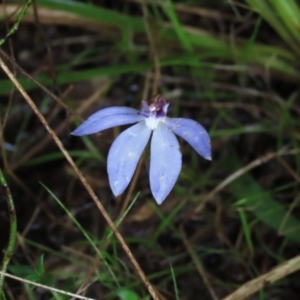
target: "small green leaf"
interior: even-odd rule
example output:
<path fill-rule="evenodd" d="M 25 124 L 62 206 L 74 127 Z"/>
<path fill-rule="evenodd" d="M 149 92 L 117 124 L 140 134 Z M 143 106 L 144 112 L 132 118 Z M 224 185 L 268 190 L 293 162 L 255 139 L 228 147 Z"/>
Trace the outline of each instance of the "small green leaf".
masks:
<path fill-rule="evenodd" d="M 117 294 L 121 300 L 136 300 L 140 299 L 138 295 L 133 291 L 128 289 L 122 289 L 118 291 Z"/>
<path fill-rule="evenodd" d="M 298 219 L 292 215 L 287 215 L 288 212 L 283 205 L 274 200 L 270 192 L 268 191 L 264 191 L 257 181 L 248 173 L 246 173 L 229 184 L 228 188 L 235 196 L 238 200 L 239 206 L 243 205 L 244 208 L 251 211 L 255 215 L 257 219 L 265 223 L 272 228 L 277 231 L 279 235 L 283 236 L 295 242 L 300 243 L 300 237 L 299 233 L 300 227 L 300 223 Z M 235 153 L 232 149 L 223 164 L 224 169 L 231 173 L 233 170 L 237 170 L 243 166 Z M 284 223 L 284 229 L 281 228 Z"/>
<path fill-rule="evenodd" d="M 32 267 L 28 265 L 13 265 L 15 266 L 10 266 L 9 269 L 13 274 L 19 277 L 26 277 L 31 274 L 35 274 L 35 269 Z"/>
<path fill-rule="evenodd" d="M 38 258 L 36 271 L 38 275 L 42 276 L 44 273 L 44 255 L 42 255 Z"/>

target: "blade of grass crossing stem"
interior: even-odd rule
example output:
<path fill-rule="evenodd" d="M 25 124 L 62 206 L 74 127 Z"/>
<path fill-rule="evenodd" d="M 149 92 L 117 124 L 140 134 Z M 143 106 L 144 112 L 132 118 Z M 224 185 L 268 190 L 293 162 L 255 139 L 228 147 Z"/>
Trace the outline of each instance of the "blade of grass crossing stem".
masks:
<path fill-rule="evenodd" d="M 178 290 L 176 278 L 174 270 L 172 264 L 170 264 L 170 268 L 173 282 L 175 295 L 176 299 L 176 300 L 180 300 Z"/>
<path fill-rule="evenodd" d="M 56 196 L 48 187 L 41 182 L 40 183 L 43 187 L 52 197 L 59 205 L 65 212 L 68 216 L 82 233 L 84 236 L 89 242 L 101 259 L 103 261 L 104 265 L 108 270 L 115 282 L 117 286 L 117 287 L 121 287 L 113 271 L 110 267 L 106 260 L 92 239 L 89 235 L 84 229 L 81 225 L 72 214 L 65 206 Z"/>
<path fill-rule="evenodd" d="M 0 183 L 4 196 L 6 199 L 8 209 L 8 213 L 10 222 L 10 226 L 9 235 L 8 245 L 5 251 L 4 252 L 1 268 L 0 270 L 3 272 L 6 272 L 10 261 L 13 255 L 14 251 L 17 234 L 17 221 L 14 203 L 13 198 L 12 196 L 1 168 L 0 169 Z M 0 291 L 4 290 L 3 289 L 4 280 L 5 278 L 3 274 L 1 274 L 0 277 Z"/>
<path fill-rule="evenodd" d="M 94 144 L 88 136 L 83 136 L 81 140 L 83 141 L 86 147 L 86 148 L 90 150 L 91 157 L 95 157 L 101 162 L 105 162 L 105 160 L 104 158 L 98 150 Z M 78 127 L 80 122 L 76 121 L 75 123 Z"/>
<path fill-rule="evenodd" d="M 152 205 L 153 209 L 155 206 L 155 210 L 158 215 L 161 219 L 162 221 L 161 223 L 156 230 L 153 235 L 153 239 L 156 240 L 164 230 L 164 229 L 168 227 L 169 228 L 175 233 L 178 231 L 173 227 L 172 222 L 173 218 L 178 215 L 179 210 L 186 204 L 186 201 L 182 201 L 172 210 L 170 214 L 166 215 L 168 216 L 166 217 L 161 214 L 161 212 L 156 206 Z"/>
<path fill-rule="evenodd" d="M 32 0 L 27 0 L 25 4 L 26 5 L 23 5 L 20 12 L 19 13 L 16 21 L 8 32 L 5 36 L 5 38 L 1 39 L 0 42 L 0 46 L 4 44 L 7 39 L 8 38 L 12 35 L 18 30 L 20 23 L 21 22 L 29 7 L 32 3 Z"/>
<path fill-rule="evenodd" d="M 245 237 L 246 242 L 248 246 L 251 255 L 255 254 L 254 253 L 254 249 L 251 237 L 251 232 L 249 224 L 247 220 L 247 217 L 244 211 L 245 210 L 239 210 L 239 214 L 241 221 L 243 230 Z"/>
<path fill-rule="evenodd" d="M 272 246 L 268 245 L 268 240 L 264 238 L 261 234 L 256 234 L 256 238 L 259 245 L 265 253 L 278 262 L 278 264 L 283 263 L 285 260 L 285 258 L 282 252 L 281 251 L 287 244 L 288 239 L 284 239 L 279 249 L 272 249 Z"/>
<path fill-rule="evenodd" d="M 138 198 L 138 197 L 140 193 L 137 193 L 137 194 L 125 211 L 121 217 L 115 222 L 115 226 L 118 228 L 121 223 L 133 206 Z M 108 230 L 107 237 L 106 239 L 109 240 L 113 233 L 113 232 L 110 227 Z"/>
<path fill-rule="evenodd" d="M 52 255 L 56 257 L 66 261 L 72 264 L 81 268 L 87 268 L 87 266 L 84 262 L 74 258 L 71 256 L 66 254 L 62 254 L 62 252 L 60 251 L 56 251 L 51 248 L 38 243 L 33 241 L 26 238 L 24 240 L 27 246 L 28 245 L 35 247 L 35 248 Z"/>
<path fill-rule="evenodd" d="M 260 18 L 259 17 L 255 23 L 255 27 L 252 34 L 251 35 L 249 39 L 246 44 L 244 53 L 243 53 L 241 58 L 243 62 L 244 61 L 248 61 L 249 60 L 249 56 L 251 55 L 253 51 L 253 47 L 255 46 L 255 42 L 261 23 L 262 19 Z"/>
<path fill-rule="evenodd" d="M 278 232 L 282 224 L 282 222 L 286 217 L 287 212 L 284 206 L 273 200 L 269 192 L 263 193 L 263 189 L 261 187 L 253 178 L 250 174 L 245 174 L 229 184 L 228 188 L 238 199 L 244 198 L 241 206 L 251 211 L 258 219 L 277 231 Z M 300 244 L 300 237 L 299 233 L 300 227 L 300 223 L 298 219 L 291 215 L 286 220 L 284 229 L 280 234 Z M 232 148 L 223 163 L 223 167 L 225 171 L 229 172 L 240 169 L 242 165 L 235 152 Z"/>
<path fill-rule="evenodd" d="M 62 159 L 64 158 L 63 154 L 60 152 L 55 152 L 48 154 L 39 156 L 24 163 L 24 166 L 33 166 L 38 165 L 42 163 L 50 162 Z M 70 156 L 73 158 L 90 159 L 94 159 L 103 162 L 99 157 L 97 153 L 97 152 L 84 151 L 78 150 L 72 150 L 74 151 L 69 151 Z"/>
<path fill-rule="evenodd" d="M 99 151 L 95 145 L 88 136 L 84 136 L 83 135 L 82 140 L 87 148 L 94 157 L 94 154 L 101 163 L 105 162 L 105 160 L 104 158 Z"/>
<path fill-rule="evenodd" d="M 172 24 L 175 32 L 176 32 L 177 36 L 185 50 L 190 53 L 194 51 L 192 45 L 185 32 L 181 25 L 180 21 L 178 19 L 172 0 L 165 0 L 167 1 L 162 1 L 162 7 L 164 12 L 168 17 Z"/>
<path fill-rule="evenodd" d="M 165 18 L 165 16 L 161 9 L 159 5 L 157 4 L 160 4 L 156 1 L 151 0 L 151 5 L 152 3 L 151 10 L 152 8 L 154 18 L 160 22 L 163 22 Z M 147 5 L 147 3 L 145 0 L 144 3 L 141 5 Z"/>

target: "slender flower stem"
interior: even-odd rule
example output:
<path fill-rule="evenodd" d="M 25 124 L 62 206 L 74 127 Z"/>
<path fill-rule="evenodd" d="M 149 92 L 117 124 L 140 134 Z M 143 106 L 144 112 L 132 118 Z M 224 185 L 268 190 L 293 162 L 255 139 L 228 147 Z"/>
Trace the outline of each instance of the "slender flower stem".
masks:
<path fill-rule="evenodd" d="M 6 250 L 5 251 L 3 260 L 1 268 L 1 272 L 6 272 L 8 266 L 11 258 L 14 252 L 15 245 L 17 233 L 17 221 L 16 217 L 15 208 L 12 195 L 8 186 L 5 178 L 2 172 L 1 167 L 0 170 L 0 183 L 4 196 L 6 197 L 9 215 L 10 221 L 10 229 L 8 245 Z M 3 273 L 1 273 L 0 276 L 0 291 L 3 289 L 4 277 Z"/>

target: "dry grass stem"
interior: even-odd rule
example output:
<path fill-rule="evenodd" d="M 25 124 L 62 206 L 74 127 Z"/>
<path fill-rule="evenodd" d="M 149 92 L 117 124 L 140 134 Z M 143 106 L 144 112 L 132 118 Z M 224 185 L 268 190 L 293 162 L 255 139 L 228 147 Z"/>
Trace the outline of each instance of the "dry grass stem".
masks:
<path fill-rule="evenodd" d="M 76 112 L 76 114 L 71 117 L 71 121 L 74 117 L 78 118 L 77 116 L 85 113 L 94 102 L 98 100 L 101 96 L 108 88 L 111 82 L 107 79 L 108 80 L 104 80 L 103 85 L 92 94 L 88 99 L 84 99 L 84 101 L 80 101 L 83 103 L 82 104 Z M 47 136 L 42 140 L 26 153 L 17 161 L 16 162 L 11 164 L 11 169 L 14 170 L 20 167 L 23 163 L 27 161 L 36 155 L 44 149 L 52 140 L 51 136 Z M 54 129 L 54 131 L 57 135 L 62 133 L 67 127 L 70 124 L 67 122 L 63 122 L 65 123 L 62 123 Z M 81 116 L 79 119 L 82 120 Z"/>
<path fill-rule="evenodd" d="M 55 288 L 51 287 L 41 284 L 28 280 L 0 271 L 0 274 L 6 277 L 25 283 L 36 286 L 37 287 L 45 289 L 50 291 L 59 293 L 65 295 L 73 297 L 75 297 L 75 299 L 92 300 L 98 300 L 94 298 L 90 298 L 82 296 L 68 292 Z"/>
<path fill-rule="evenodd" d="M 0 60 L 0 65 L 3 70 L 14 84 L 29 105 L 37 116 L 45 128 L 49 133 L 58 147 L 61 151 L 73 169 L 84 186 L 101 213 L 114 233 L 119 242 L 132 263 L 135 269 L 139 275 L 142 281 L 145 285 L 153 299 L 158 300 L 159 298 L 135 258 L 121 235 L 100 201 L 75 163 L 55 133 L 50 127 L 44 117 L 40 112 L 38 108 L 8 68 L 1 58 Z"/>
<path fill-rule="evenodd" d="M 261 289 L 289 275 L 290 274 L 300 270 L 300 255 L 287 261 L 276 267 L 270 271 L 266 274 L 260 276 L 248 282 L 243 285 L 237 290 L 228 296 L 221 300 L 238 300 L 247 299 L 251 295 L 252 295 Z"/>
<path fill-rule="evenodd" d="M 66 104 L 61 100 L 61 98 L 52 93 L 52 92 L 40 83 L 33 77 L 18 65 L 14 59 L 13 59 L 8 55 L 1 49 L 0 50 L 0 54 L 12 64 L 14 68 L 16 68 L 25 76 L 33 82 L 47 94 L 57 102 L 60 106 L 64 108 L 73 115 L 82 120 L 82 119 L 78 113 L 74 111 Z"/>

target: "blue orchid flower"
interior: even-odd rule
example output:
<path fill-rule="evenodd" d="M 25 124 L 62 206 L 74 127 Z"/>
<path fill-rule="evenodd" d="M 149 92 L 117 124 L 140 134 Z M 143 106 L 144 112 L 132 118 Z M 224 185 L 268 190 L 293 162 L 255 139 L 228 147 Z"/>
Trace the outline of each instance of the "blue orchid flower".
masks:
<path fill-rule="evenodd" d="M 179 143 L 174 133 L 181 137 L 191 145 L 196 151 L 200 155 L 207 160 L 211 160 L 211 153 L 210 138 L 206 130 L 194 120 L 182 118 L 171 118 L 167 117 L 167 111 L 169 104 L 160 96 L 156 96 L 153 101 L 148 104 L 146 101 L 142 101 L 142 107 L 141 111 L 132 108 L 124 107 L 111 107 L 100 110 L 93 114 L 75 130 L 70 134 L 78 136 L 93 134 L 115 126 L 137 123 L 124 131 L 119 135 L 113 143 L 109 151 L 107 163 L 107 168 L 110 186 L 115 196 L 122 194 L 130 182 L 132 178 L 140 158 L 152 134 L 150 154 L 150 185 L 153 196 L 158 204 L 162 203 L 168 195 L 174 186 L 178 178 L 182 165 L 182 161 Z"/>

